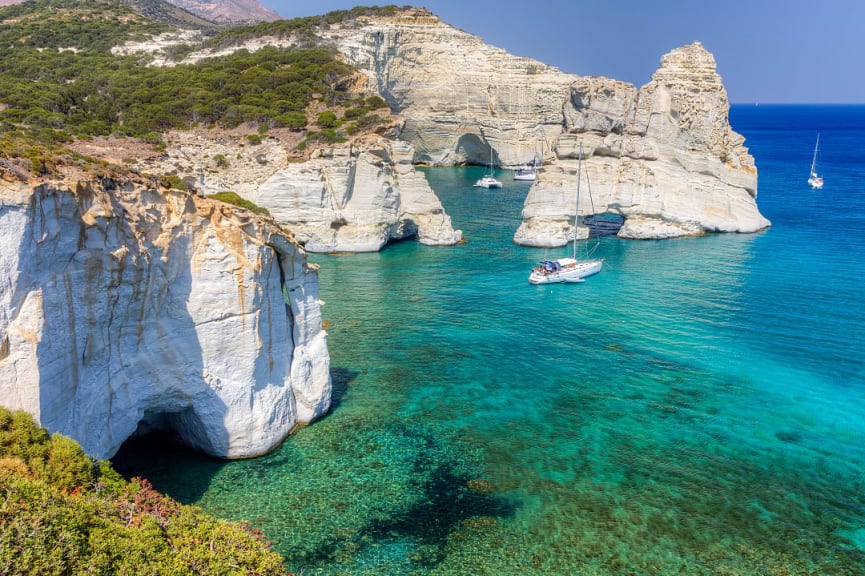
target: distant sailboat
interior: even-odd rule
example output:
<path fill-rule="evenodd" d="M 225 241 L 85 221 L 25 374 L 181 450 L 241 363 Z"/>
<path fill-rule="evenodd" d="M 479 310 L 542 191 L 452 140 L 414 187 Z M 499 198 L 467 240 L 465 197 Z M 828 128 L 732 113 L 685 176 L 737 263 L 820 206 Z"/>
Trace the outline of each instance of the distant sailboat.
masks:
<path fill-rule="evenodd" d="M 604 262 L 604 258 L 577 260 L 577 237 L 579 221 L 579 204 L 582 155 L 582 144 L 579 145 L 578 178 L 576 194 L 576 208 L 574 224 L 573 257 L 548 260 L 541 261 L 534 267 L 529 277 L 529 282 L 533 284 L 542 284 L 566 282 L 570 283 L 583 282 L 585 277 L 595 274 L 601 271 Z"/>
<path fill-rule="evenodd" d="M 819 144 L 819 133 L 818 133 L 813 156 L 808 182 L 813 189 L 822 189 L 824 182 L 823 177 L 819 176 L 816 170 L 817 159 Z"/>

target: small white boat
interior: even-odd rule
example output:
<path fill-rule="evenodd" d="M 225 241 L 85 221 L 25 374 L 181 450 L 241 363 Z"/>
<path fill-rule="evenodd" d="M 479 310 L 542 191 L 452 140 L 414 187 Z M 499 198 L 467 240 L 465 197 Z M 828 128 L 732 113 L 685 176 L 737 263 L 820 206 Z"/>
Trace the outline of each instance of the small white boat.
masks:
<path fill-rule="evenodd" d="M 487 175 L 480 179 L 473 185 L 474 187 L 491 188 L 502 188 L 502 182 L 496 179 L 491 175 Z"/>
<path fill-rule="evenodd" d="M 579 220 L 579 206 L 581 171 L 582 147 L 580 143 L 578 167 L 578 179 L 576 197 L 576 207 L 574 223 L 573 257 L 543 260 L 534 267 L 529 277 L 529 282 L 533 284 L 566 283 L 573 283 L 582 282 L 584 278 L 600 272 L 603 266 L 604 258 L 577 260 L 577 235 Z M 599 238 L 595 248 L 600 244 Z"/>
<path fill-rule="evenodd" d="M 819 176 L 816 170 L 817 157 L 819 144 L 819 133 L 818 133 L 809 177 L 808 182 L 813 189 L 822 189 L 824 182 L 823 177 Z"/>
<path fill-rule="evenodd" d="M 493 162 L 493 150 L 490 146 L 490 162 L 489 166 L 490 170 L 488 174 L 475 182 L 474 187 L 480 187 L 489 189 L 492 188 L 502 188 L 502 182 L 498 180 L 494 177 Z"/>
<path fill-rule="evenodd" d="M 522 167 L 517 169 L 513 177 L 514 180 L 525 181 L 534 181 L 536 178 L 536 170 L 532 167 Z"/>

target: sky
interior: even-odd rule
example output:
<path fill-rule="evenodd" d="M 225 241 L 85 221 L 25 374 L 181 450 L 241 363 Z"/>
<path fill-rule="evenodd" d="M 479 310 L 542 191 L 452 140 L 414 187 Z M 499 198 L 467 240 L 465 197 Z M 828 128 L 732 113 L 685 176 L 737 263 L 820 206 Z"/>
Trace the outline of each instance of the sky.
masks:
<path fill-rule="evenodd" d="M 714 56 L 731 103 L 865 103 L 865 1 L 855 0 L 641 0 L 419 0 L 411 5 L 426 7 L 450 25 L 481 37 L 484 41 L 516 55 L 531 57 L 573 74 L 606 76 L 641 86 L 649 81 L 662 55 L 672 49 L 699 40 Z M 314 15 L 361 5 L 407 4 L 406 0 L 381 2 L 341 0 L 258 0 L 285 18 Z"/>

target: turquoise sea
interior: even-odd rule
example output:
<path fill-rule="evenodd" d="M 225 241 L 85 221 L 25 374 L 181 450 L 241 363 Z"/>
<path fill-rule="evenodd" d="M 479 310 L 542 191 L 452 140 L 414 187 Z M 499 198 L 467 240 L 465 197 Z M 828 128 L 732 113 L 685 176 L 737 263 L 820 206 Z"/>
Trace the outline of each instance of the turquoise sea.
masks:
<path fill-rule="evenodd" d="M 267 457 L 225 463 L 155 444 L 129 444 L 115 460 L 125 473 L 148 476 L 157 488 L 222 518 L 246 519 L 262 530 L 293 572 L 308 575 L 701 574 L 865 574 L 865 106 L 733 106 L 730 122 L 745 137 L 759 168 L 759 207 L 774 226 L 763 233 L 652 241 L 600 240 L 606 268 L 580 285 L 531 286 L 526 280 L 534 260 L 564 252 L 517 247 L 511 241 L 528 187 L 501 171 L 502 191 L 471 188 L 485 168 L 427 169 L 427 177 L 467 242 L 447 249 L 402 242 L 375 254 L 310 256 L 318 264 L 335 388 L 335 405 L 328 417 L 300 431 Z M 825 188 L 811 191 L 806 180 L 818 131 Z"/>

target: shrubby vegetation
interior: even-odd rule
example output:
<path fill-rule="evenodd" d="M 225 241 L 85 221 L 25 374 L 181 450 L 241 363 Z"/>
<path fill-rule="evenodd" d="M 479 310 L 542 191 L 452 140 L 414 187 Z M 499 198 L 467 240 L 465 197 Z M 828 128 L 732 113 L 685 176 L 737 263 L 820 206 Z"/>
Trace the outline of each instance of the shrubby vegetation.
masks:
<path fill-rule="evenodd" d="M 63 143 L 74 137 L 83 138 L 113 134 L 141 138 L 160 146 L 160 134 L 171 129 L 186 129 L 201 125 L 232 128 L 245 124 L 301 130 L 308 126 L 306 110 L 314 99 L 340 108 L 351 105 L 345 118 L 331 111 L 317 121 L 326 141 L 338 141 L 342 136 L 328 134 L 348 120 L 355 120 L 354 131 L 377 124 L 367 112 L 387 105 L 378 97 L 352 103 L 338 82 L 354 70 L 336 59 L 333 50 L 315 46 L 287 50 L 271 47 L 252 53 L 242 50 L 229 56 L 208 59 L 197 64 L 168 67 L 148 67 L 149 56 L 113 56 L 110 47 L 168 30 L 168 26 L 148 21 L 120 3 L 109 0 L 38 0 L 0 10 L 0 112 L 0 133 L 12 133 L 44 143 Z M 272 29 L 288 33 L 367 14 L 393 13 L 396 7 L 352 9 L 323 16 L 234 28 L 219 34 L 207 44 L 219 45 L 269 33 Z"/>
<path fill-rule="evenodd" d="M 233 191 L 225 191 L 210 195 L 207 197 L 246 209 L 256 214 L 269 215 L 269 211 L 265 208 L 259 206 L 243 198 Z"/>
<path fill-rule="evenodd" d="M 24 411 L 12 412 L 0 407 L 0 570 L 3 575 L 168 574 L 285 575 L 285 569 L 279 556 L 268 549 L 259 534 L 247 525 L 212 519 L 194 507 L 183 505 L 157 492 L 144 480 L 125 481 L 107 463 L 90 459 L 73 440 L 38 427 Z"/>
<path fill-rule="evenodd" d="M 281 38 L 295 38 L 299 46 L 318 45 L 316 30 L 320 27 L 349 22 L 363 16 L 371 17 L 376 16 L 390 16 L 411 6 L 400 7 L 393 5 L 377 7 L 366 7 L 360 6 L 347 10 L 334 11 L 321 15 L 269 22 L 264 22 L 252 25 L 232 27 L 219 33 L 204 43 L 207 48 L 221 49 L 239 44 L 248 40 L 267 36 Z"/>

